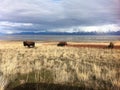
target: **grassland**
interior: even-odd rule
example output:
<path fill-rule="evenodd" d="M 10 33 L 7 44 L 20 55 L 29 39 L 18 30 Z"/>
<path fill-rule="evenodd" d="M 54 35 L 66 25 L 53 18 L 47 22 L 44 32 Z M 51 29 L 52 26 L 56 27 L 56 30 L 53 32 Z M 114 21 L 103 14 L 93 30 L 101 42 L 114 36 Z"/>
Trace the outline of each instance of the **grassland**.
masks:
<path fill-rule="evenodd" d="M 31 48 L 23 47 L 22 42 L 9 42 L 1 41 L 0 44 L 0 90 L 5 90 L 9 85 L 9 88 L 13 88 L 19 86 L 20 84 L 31 83 L 39 83 L 58 84 L 65 85 L 82 87 L 91 89 L 100 90 L 120 90 L 120 49 L 112 49 L 92 48 L 82 47 L 78 48 L 72 47 L 58 47 L 55 45 L 46 45 L 38 42 L 35 48 Z M 37 90 L 42 90 L 38 88 Z"/>

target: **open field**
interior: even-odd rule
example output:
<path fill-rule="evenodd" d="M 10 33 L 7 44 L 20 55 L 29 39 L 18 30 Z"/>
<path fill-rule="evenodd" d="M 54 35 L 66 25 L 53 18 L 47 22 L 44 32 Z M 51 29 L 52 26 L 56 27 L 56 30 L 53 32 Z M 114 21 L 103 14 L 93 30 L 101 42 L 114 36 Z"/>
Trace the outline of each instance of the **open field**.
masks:
<path fill-rule="evenodd" d="M 66 46 L 71 47 L 84 47 L 97 48 L 103 48 L 103 49 L 107 48 L 110 42 L 68 42 L 68 45 Z M 120 41 L 115 41 L 113 42 L 114 46 L 114 49 L 120 49 Z M 42 43 L 45 45 L 57 45 L 58 42 L 48 42 L 50 43 L 46 42 L 48 43 Z"/>
<path fill-rule="evenodd" d="M 70 90 L 69 87 L 73 90 L 80 90 L 80 88 L 84 90 L 92 89 L 97 90 L 120 90 L 120 49 L 110 49 L 83 47 L 75 48 L 77 47 L 57 47 L 56 44 L 58 42 L 47 43 L 43 43 L 37 42 L 35 48 L 31 48 L 23 47 L 22 43 L 21 41 L 15 42 L 4 41 L 0 41 L 0 90 L 6 90 L 6 88 L 8 88 L 14 90 L 21 90 L 17 88 L 18 86 L 28 84 L 32 85 L 36 83 L 37 83 L 34 90 L 60 90 L 59 88 L 60 87 L 64 87 L 64 89 L 62 88 L 61 90 Z M 78 43 L 75 43 L 69 42 L 70 45 L 78 45 Z M 99 45 L 106 45 L 109 43 L 97 43 Z M 48 85 L 47 87 L 43 85 L 40 88 L 39 83 Z M 119 46 L 120 44 L 119 42 L 116 42 L 115 46 Z M 85 45 L 84 43 L 80 43 L 79 45 Z M 96 43 L 90 43 L 93 45 L 96 45 Z"/>

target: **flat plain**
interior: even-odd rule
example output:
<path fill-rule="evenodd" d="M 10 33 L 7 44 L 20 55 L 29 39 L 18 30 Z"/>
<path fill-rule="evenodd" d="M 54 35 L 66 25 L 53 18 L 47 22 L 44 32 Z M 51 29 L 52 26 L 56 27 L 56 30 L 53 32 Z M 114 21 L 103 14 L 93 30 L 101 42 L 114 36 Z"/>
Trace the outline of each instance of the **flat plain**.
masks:
<path fill-rule="evenodd" d="M 9 89 L 17 90 L 18 89 L 14 89 L 20 85 L 28 83 L 37 83 L 54 84 L 53 86 L 57 85 L 61 85 L 66 86 L 64 85 L 71 86 L 76 87 L 76 86 L 81 88 L 84 90 L 92 89 L 93 90 L 120 90 L 120 49 L 118 48 L 114 49 L 102 48 L 97 48 L 85 47 L 89 44 L 90 45 L 108 45 L 108 43 L 86 43 L 88 44 L 82 43 L 68 42 L 69 45 L 64 47 L 58 47 L 56 42 L 42 43 L 44 42 L 36 42 L 36 44 L 35 48 L 30 48 L 24 47 L 22 41 L 0 41 L 0 90 L 6 90 L 6 88 L 11 88 Z M 56 90 L 54 89 L 50 89 L 50 87 L 44 89 L 40 89 L 42 88 L 38 86 L 33 90 Z M 119 42 L 116 42 L 116 46 L 119 46 L 120 44 Z M 86 46 L 84 47 L 80 47 L 80 44 L 81 45 Z M 79 46 L 79 47 L 75 47 L 75 45 Z M 65 89 L 63 90 L 67 90 L 69 89 Z M 77 89 L 72 89 L 75 90 Z"/>

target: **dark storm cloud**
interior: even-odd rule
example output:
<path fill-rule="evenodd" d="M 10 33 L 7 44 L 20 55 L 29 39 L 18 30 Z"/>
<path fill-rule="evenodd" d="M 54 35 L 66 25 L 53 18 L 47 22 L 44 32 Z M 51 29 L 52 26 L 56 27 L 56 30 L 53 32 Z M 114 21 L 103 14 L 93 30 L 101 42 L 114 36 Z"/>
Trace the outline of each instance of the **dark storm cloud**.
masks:
<path fill-rule="evenodd" d="M 118 9 L 118 7 L 114 7 L 117 5 L 115 1 L 113 0 L 32 0 L 34 1 L 28 0 L 19 0 L 21 1 L 15 0 L 0 0 L 0 23 L 1 31 L 3 31 L 3 29 L 17 31 L 25 31 L 23 30 L 30 31 L 40 31 L 44 30 L 46 31 L 58 29 L 58 32 L 62 28 L 82 27 L 106 25 L 119 24 L 119 21 L 116 15 L 116 9 Z M 1 24 L 2 23 L 7 24 L 6 28 L 5 25 Z M 6 22 L 8 23 L 3 23 Z"/>

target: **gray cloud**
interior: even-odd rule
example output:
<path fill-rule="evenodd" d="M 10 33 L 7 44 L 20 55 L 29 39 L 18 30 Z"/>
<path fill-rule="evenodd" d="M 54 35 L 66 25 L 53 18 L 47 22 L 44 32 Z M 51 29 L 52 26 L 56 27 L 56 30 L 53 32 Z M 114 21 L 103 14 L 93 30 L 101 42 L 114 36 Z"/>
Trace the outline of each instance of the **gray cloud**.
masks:
<path fill-rule="evenodd" d="M 65 28 L 80 27 L 96 26 L 104 25 L 117 24 L 115 25 L 119 24 L 119 21 L 117 16 L 119 16 L 119 5 L 113 0 L 71 0 L 32 0 L 34 1 L 28 0 L 19 0 L 21 1 L 15 0 L 0 0 L 0 22 L 9 22 L 9 24 L 12 23 L 12 26 L 10 26 L 10 25 L 6 27 L 0 24 L 1 29 L 7 29 L 19 31 L 24 31 L 22 30 L 30 31 L 35 30 L 33 31 L 52 30 L 52 29 L 55 30 L 55 29 L 59 31 L 62 27 L 63 29 Z M 30 26 L 26 26 L 22 24 L 29 23 L 33 24 Z M 14 25 L 19 25 L 17 24 L 21 24 L 21 26 L 16 26 Z"/>

